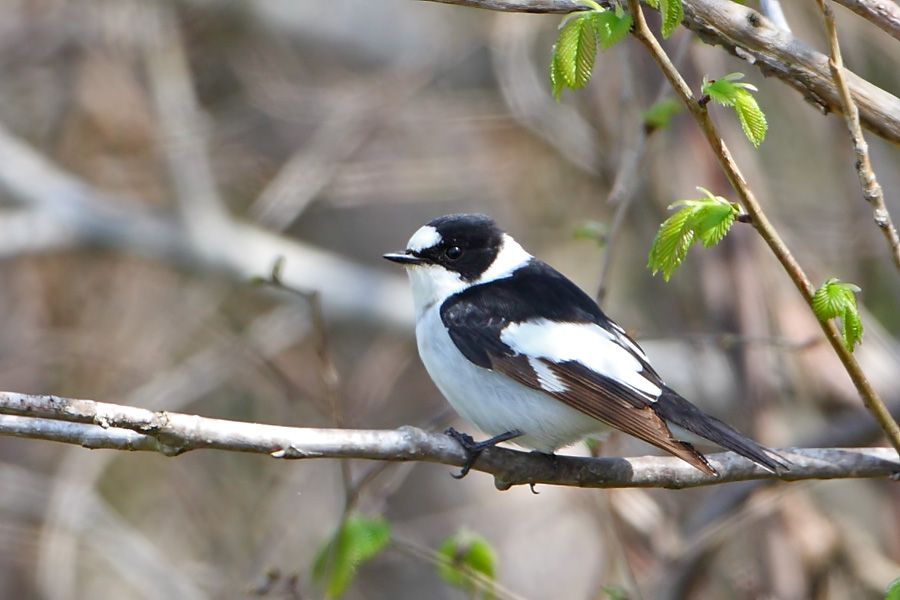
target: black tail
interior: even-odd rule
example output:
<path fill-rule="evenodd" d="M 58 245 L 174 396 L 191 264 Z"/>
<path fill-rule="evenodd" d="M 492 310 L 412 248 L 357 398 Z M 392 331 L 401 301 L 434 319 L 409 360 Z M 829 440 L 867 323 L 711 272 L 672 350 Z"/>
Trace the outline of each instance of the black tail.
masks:
<path fill-rule="evenodd" d="M 722 447 L 735 452 L 774 473 L 784 470 L 789 470 L 789 462 L 778 454 L 743 435 L 726 423 L 704 413 L 698 408 L 669 388 L 665 388 L 653 406 L 658 415 L 669 422 L 717 444 Z"/>

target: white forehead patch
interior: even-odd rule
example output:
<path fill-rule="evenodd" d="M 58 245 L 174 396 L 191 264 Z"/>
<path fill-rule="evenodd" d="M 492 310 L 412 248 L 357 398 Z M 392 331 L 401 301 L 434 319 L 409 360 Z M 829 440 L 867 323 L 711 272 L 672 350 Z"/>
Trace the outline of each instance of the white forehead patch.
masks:
<path fill-rule="evenodd" d="M 414 252 L 418 252 L 434 246 L 438 244 L 442 241 L 442 237 L 435 227 L 429 225 L 425 225 L 418 229 L 410 239 L 407 245 L 407 249 Z"/>

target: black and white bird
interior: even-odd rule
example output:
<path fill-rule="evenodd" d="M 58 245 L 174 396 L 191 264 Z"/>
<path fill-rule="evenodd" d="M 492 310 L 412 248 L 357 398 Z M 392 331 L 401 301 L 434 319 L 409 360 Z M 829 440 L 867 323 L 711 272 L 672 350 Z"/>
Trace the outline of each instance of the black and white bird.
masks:
<path fill-rule="evenodd" d="M 404 252 L 383 255 L 386 259 L 402 264 L 409 274 L 416 314 L 416 335 L 419 354 L 433 381 L 459 414 L 493 437 L 477 444 L 468 436 L 448 430 L 467 450 L 469 459 L 460 476 L 464 475 L 483 449 L 507 439 L 521 446 L 547 454 L 611 426 L 665 450 L 709 475 L 718 475 L 706 458 L 689 443 L 675 438 L 669 426 L 676 426 L 735 452 L 771 471 L 788 468 L 783 458 L 695 407 L 663 382 L 638 344 L 602 312 L 594 300 L 558 271 L 532 256 L 484 214 L 459 214 L 437 218 L 416 231 Z"/>

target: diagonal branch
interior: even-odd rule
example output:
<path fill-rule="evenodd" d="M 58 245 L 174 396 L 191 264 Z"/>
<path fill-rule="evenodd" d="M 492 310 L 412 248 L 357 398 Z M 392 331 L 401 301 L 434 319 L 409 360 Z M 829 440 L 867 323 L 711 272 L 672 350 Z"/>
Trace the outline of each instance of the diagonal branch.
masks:
<path fill-rule="evenodd" d="M 895 0 L 834 0 L 840 4 L 869 21 L 895 38 L 900 42 L 900 7 Z"/>
<path fill-rule="evenodd" d="M 638 0 L 629 0 L 629 6 L 635 21 L 633 34 L 647 49 L 703 132 L 722 170 L 739 196 L 742 205 L 749 215 L 753 226 L 769 247 L 811 309 L 814 290 L 808 277 L 767 216 L 717 129 L 704 104 L 695 99 L 689 86 L 675 67 L 648 26 Z M 833 320 L 818 320 L 824 334 L 842 363 L 867 409 L 879 423 L 896 451 L 900 455 L 900 428 L 850 350 L 845 347 L 841 334 Z"/>
<path fill-rule="evenodd" d="M 849 130 L 856 158 L 855 165 L 865 200 L 872 206 L 874 220 L 887 241 L 895 266 L 900 270 L 900 239 L 885 204 L 883 189 L 878 182 L 869 156 L 868 147 L 860 127 L 859 112 L 847 85 L 844 66 L 833 13 L 823 0 L 818 0 L 818 4 L 824 16 L 828 35 L 831 54 L 829 64 L 836 84 L 840 92 L 846 123 Z"/>
<path fill-rule="evenodd" d="M 0 213 L 4 236 L 0 236 L 0 259 L 28 252 L 55 250 L 64 247 L 112 248 L 210 274 L 221 275 L 242 283 L 270 275 L 276 262 L 283 261 L 282 279 L 292 289 L 319 289 L 330 316 L 372 320 L 395 326 L 409 325 L 411 312 L 403 300 L 409 297 L 407 283 L 398 276 L 390 276 L 300 241 L 290 239 L 236 219 L 226 218 L 208 235 L 189 235 L 183 223 L 140 206 L 127 197 L 109 194 L 66 172 L 0 125 L 0 201 L 8 198 L 22 207 Z"/>
<path fill-rule="evenodd" d="M 0 434 L 82 445 L 86 447 L 158 452 L 170 456 L 201 448 L 264 454 L 277 458 L 355 458 L 394 461 L 419 461 L 461 466 L 466 454 L 450 437 L 407 426 L 396 430 L 359 430 L 298 428 L 232 421 L 83 400 L 0 392 Z M 778 450 L 792 462 L 791 470 L 776 476 L 732 452 L 707 455 L 721 475 L 716 479 L 673 457 L 646 457 L 593 459 L 561 456 L 549 461 L 545 456 L 493 447 L 482 454 L 474 468 L 492 475 L 499 490 L 517 485 L 541 483 L 581 487 L 648 487 L 683 488 L 757 479 L 781 479 L 787 481 L 814 479 L 890 477 L 900 473 L 900 465 L 891 449 L 883 448 Z"/>
<path fill-rule="evenodd" d="M 776 77 L 800 92 L 806 100 L 824 112 L 843 110 L 840 95 L 829 70 L 828 57 L 812 48 L 788 32 L 781 29 L 753 9 L 734 2 L 723 0 L 682 0 L 684 11 L 683 25 L 696 33 L 706 43 L 719 46 L 759 68 L 764 74 Z M 900 144 L 900 98 L 847 71 L 847 80 L 852 96 L 859 109 L 861 124 L 874 133 L 894 143 Z M 500 11 L 538 13 L 566 13 L 587 8 L 583 3 L 571 0 L 427 0 L 429 1 L 468 6 Z M 609 0 L 601 0 L 600 4 L 609 5 Z"/>

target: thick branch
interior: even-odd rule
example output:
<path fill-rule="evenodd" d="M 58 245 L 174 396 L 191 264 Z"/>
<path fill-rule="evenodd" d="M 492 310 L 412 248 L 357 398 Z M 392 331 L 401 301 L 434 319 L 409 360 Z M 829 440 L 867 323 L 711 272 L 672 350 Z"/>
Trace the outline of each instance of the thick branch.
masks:
<path fill-rule="evenodd" d="M 900 41 L 900 7 L 895 0 L 834 0 L 882 29 L 896 39 Z"/>
<path fill-rule="evenodd" d="M 721 46 L 731 53 L 757 66 L 764 74 L 775 76 L 797 90 L 811 103 L 825 112 L 833 111 L 840 112 L 842 105 L 839 92 L 830 73 L 828 57 L 810 47 L 786 31 L 781 30 L 753 9 L 734 2 L 722 0 L 683 0 L 685 18 L 682 25 L 697 33 L 706 43 Z M 861 121 L 864 127 L 891 142 L 900 143 L 900 99 L 849 71 L 846 78 L 854 100 L 859 108 Z M 527 0 L 509 1 L 487 0 L 430 0 L 444 3 L 471 6 L 500 11 L 552 13 L 570 12 L 586 8 L 570 0 Z"/>
<path fill-rule="evenodd" d="M 834 80 L 840 91 L 842 105 L 846 123 L 851 137 L 856 158 L 855 165 L 865 200 L 872 206 L 874 219 L 886 240 L 895 266 L 900 270 L 900 238 L 885 204 L 884 194 L 881 186 L 878 182 L 869 156 L 868 147 L 860 126 L 859 113 L 846 82 L 845 71 L 834 16 L 830 8 L 826 5 L 825 0 L 817 0 L 824 17 L 830 45 L 830 67 Z"/>
<path fill-rule="evenodd" d="M 480 8 L 490 10 L 508 12 L 541 13 L 550 13 L 563 14 L 586 9 L 585 4 L 576 0 L 428 0 L 435 2 Z"/>
<path fill-rule="evenodd" d="M 267 454 L 276 458 L 355 458 L 395 461 L 421 461 L 460 466 L 466 458 L 461 448 L 450 437 L 409 427 L 392 430 L 360 430 L 297 428 L 224 420 L 83 400 L 0 392 L 0 425 L 0 434 L 77 444 L 90 448 L 153 451 L 172 456 L 200 448 Z M 900 473 L 900 465 L 892 450 L 885 448 L 779 450 L 792 462 L 792 469 L 776 477 L 734 453 L 710 454 L 708 458 L 720 474 L 718 478 L 707 476 L 675 457 L 652 457 L 592 459 L 560 456 L 553 460 L 537 454 L 492 447 L 480 457 L 474 468 L 493 475 L 500 490 L 514 485 L 540 483 L 584 487 L 650 487 L 683 488 L 738 481 L 776 478 L 788 481 L 815 479 L 890 477 Z"/>

